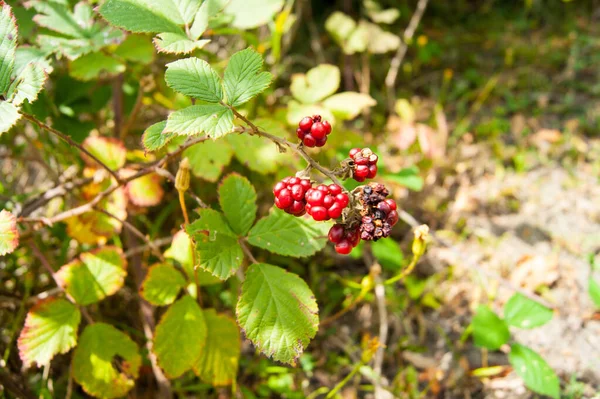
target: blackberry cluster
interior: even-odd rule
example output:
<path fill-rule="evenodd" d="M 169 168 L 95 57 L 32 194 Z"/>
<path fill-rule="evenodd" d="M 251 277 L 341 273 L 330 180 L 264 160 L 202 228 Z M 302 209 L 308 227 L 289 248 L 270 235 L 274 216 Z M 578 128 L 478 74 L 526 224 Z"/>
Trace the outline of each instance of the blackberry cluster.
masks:
<path fill-rule="evenodd" d="M 342 192 L 342 188 L 336 184 L 332 184 L 328 186 L 321 184 L 314 188 L 310 188 L 306 193 L 306 212 L 313 217 L 314 221 L 322 221 L 331 219 L 335 219 L 340 217 L 344 209 L 349 203 L 349 198 L 347 194 Z"/>
<path fill-rule="evenodd" d="M 348 229 L 343 225 L 339 224 L 334 224 L 336 225 L 332 226 L 328 234 L 329 241 L 335 244 L 335 249 L 339 254 L 346 255 L 350 253 L 353 248 L 357 246 L 360 241 L 360 233 L 358 228 Z"/>
<path fill-rule="evenodd" d="M 363 206 L 361 223 L 359 228 L 360 234 L 360 238 L 367 241 L 376 241 L 382 238 L 388 237 L 391 233 L 392 228 L 398 221 L 399 217 L 396 203 L 391 199 L 386 199 L 390 192 L 381 184 L 377 183 L 370 183 L 362 188 L 359 200 Z"/>
<path fill-rule="evenodd" d="M 371 179 L 375 177 L 378 169 L 377 166 L 378 156 L 373 151 L 368 148 L 361 149 L 359 148 L 355 148 L 349 151 L 349 157 L 353 160 L 352 176 L 356 181 L 361 182 L 365 181 L 366 178 Z"/>
<path fill-rule="evenodd" d="M 303 216 L 306 212 L 306 201 L 305 196 L 307 192 L 312 186 L 310 180 L 306 179 L 302 179 L 295 177 L 286 177 L 275 185 L 273 192 L 275 196 L 275 205 L 286 212 L 296 216 Z"/>
<path fill-rule="evenodd" d="M 322 119 L 320 115 L 315 115 L 311 117 L 305 117 L 299 122 L 299 126 L 296 132 L 298 137 L 306 147 L 320 147 L 324 146 L 327 140 L 327 135 L 331 134 L 331 126 L 329 122 Z"/>

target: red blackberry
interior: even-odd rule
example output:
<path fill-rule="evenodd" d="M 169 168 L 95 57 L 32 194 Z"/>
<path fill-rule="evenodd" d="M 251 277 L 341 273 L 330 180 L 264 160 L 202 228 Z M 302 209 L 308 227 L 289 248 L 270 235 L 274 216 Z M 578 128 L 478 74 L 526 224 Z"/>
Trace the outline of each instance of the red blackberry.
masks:
<path fill-rule="evenodd" d="M 306 212 L 305 208 L 306 204 L 305 196 L 307 191 L 312 187 L 309 179 L 302 179 L 295 177 L 286 177 L 275 185 L 273 192 L 275 196 L 275 205 L 286 212 L 298 216 L 303 216 Z"/>
<path fill-rule="evenodd" d="M 330 230 L 328 236 L 329 241 L 335 244 L 335 250 L 340 254 L 346 255 L 350 253 L 353 248 L 357 246 L 360 241 L 360 234 L 358 228 L 350 229 L 345 228 L 344 225 L 339 224 L 335 224 Z"/>
<path fill-rule="evenodd" d="M 327 135 L 331 134 L 331 126 L 329 122 L 323 121 L 320 115 L 315 115 L 312 117 L 305 117 L 300 121 L 296 132 L 299 139 L 302 140 L 303 144 L 308 147 L 320 147 L 324 146 L 327 140 Z"/>
<path fill-rule="evenodd" d="M 318 185 L 317 187 L 311 188 L 307 191 L 305 196 L 306 202 L 306 212 L 313 217 L 313 220 L 320 221 L 339 218 L 341 215 L 343 210 L 349 203 L 349 198 L 347 194 L 342 192 L 342 188 L 335 184 L 328 185 L 330 186 Z"/>
<path fill-rule="evenodd" d="M 377 166 L 378 156 L 372 152 L 369 148 L 359 149 L 361 148 L 355 148 L 349 151 L 349 155 L 353 162 L 352 177 L 359 182 L 363 182 L 366 178 L 371 179 L 375 177 L 378 169 Z"/>

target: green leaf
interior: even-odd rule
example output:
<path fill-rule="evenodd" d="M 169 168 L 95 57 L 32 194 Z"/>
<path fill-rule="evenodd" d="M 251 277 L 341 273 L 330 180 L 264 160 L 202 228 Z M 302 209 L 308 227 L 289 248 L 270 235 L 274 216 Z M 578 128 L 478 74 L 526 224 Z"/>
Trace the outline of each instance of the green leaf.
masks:
<path fill-rule="evenodd" d="M 148 127 L 142 136 L 142 143 L 146 151 L 156 151 L 163 147 L 171 141 L 177 135 L 173 133 L 163 133 L 168 121 L 162 121 Z"/>
<path fill-rule="evenodd" d="M 288 104 L 287 121 L 292 126 L 297 125 L 299 120 L 308 115 L 313 115 L 317 114 L 322 116 L 322 118 L 329 121 L 333 126 L 335 123 L 335 118 L 333 114 L 326 108 L 321 105 L 302 104 L 294 100 L 290 100 Z"/>
<path fill-rule="evenodd" d="M 397 49 L 401 42 L 400 37 L 396 35 L 381 29 L 378 25 L 366 22 L 361 20 L 360 24 L 365 26 L 367 30 L 369 39 L 368 42 L 368 51 L 373 54 L 383 54 Z"/>
<path fill-rule="evenodd" d="M 74 305 L 65 299 L 50 298 L 39 302 L 28 312 L 24 327 L 18 340 L 19 354 L 25 368 L 30 367 L 34 362 L 39 366 L 48 365 L 56 354 L 67 352 L 77 344 L 77 331 L 81 318 L 80 310 Z"/>
<path fill-rule="evenodd" d="M 376 2 L 372 0 L 366 0 L 364 3 L 367 13 L 370 19 L 375 23 L 392 24 L 399 18 L 400 14 L 399 9 L 395 8 L 384 9 Z"/>
<path fill-rule="evenodd" d="M 123 59 L 133 62 L 145 64 L 149 64 L 153 62 L 154 58 L 154 47 L 151 40 L 146 35 L 136 34 L 129 34 L 126 38 L 119 46 L 116 50 L 114 54 Z"/>
<path fill-rule="evenodd" d="M 261 72 L 263 65 L 263 57 L 251 48 L 247 48 L 234 54 L 230 59 L 224 74 L 224 84 L 227 97 L 227 103 L 235 107 L 243 104 L 266 89 L 270 85 L 272 78 L 271 73 L 265 71 Z"/>
<path fill-rule="evenodd" d="M 233 131 L 234 127 L 233 121 L 234 117 L 232 110 L 219 104 L 211 104 L 209 105 L 193 105 L 170 114 L 166 124 L 165 132 L 172 132 L 178 135 L 186 135 L 205 134 L 214 139 L 220 138 Z"/>
<path fill-rule="evenodd" d="M 204 0 L 194 19 L 193 23 L 190 29 L 190 33 L 194 39 L 198 39 L 204 32 L 207 28 L 209 23 L 210 18 L 218 14 L 225 7 L 229 0 Z"/>
<path fill-rule="evenodd" d="M 72 367 L 73 377 L 75 381 L 81 385 L 87 394 L 100 398 L 119 398 L 125 396 L 134 386 L 141 363 L 141 358 L 137 346 L 127 335 L 110 325 L 98 322 L 87 326 L 79 339 L 79 343 L 74 352 Z"/>
<path fill-rule="evenodd" d="M 9 88 L 14 67 L 16 46 L 18 33 L 15 19 L 10 6 L 2 1 L 1 5 L 0 20 L 0 95 L 4 95 Z M 0 133 L 6 131 L 2 128 L 9 123 L 4 122 L 0 122 Z M 0 120 L 4 120 L 2 112 L 0 108 Z M 12 126 L 11 123 L 8 127 Z"/>
<path fill-rule="evenodd" d="M 156 264 L 150 268 L 147 275 L 142 284 L 140 291 L 141 296 L 147 301 L 152 304 L 158 306 L 168 305 L 174 302 L 179 292 L 185 286 L 186 281 L 182 274 L 169 264 Z"/>
<path fill-rule="evenodd" d="M 276 360 L 294 365 L 296 360 L 317 332 L 319 323 L 318 308 L 314 295 L 308 286 L 300 277 L 281 268 L 271 265 L 258 263 L 249 267 L 236 308 L 238 322 L 247 336 L 261 352 Z"/>
<path fill-rule="evenodd" d="M 240 333 L 236 321 L 225 315 L 220 315 L 216 313 L 214 309 L 208 309 L 203 312 L 206 323 L 207 329 L 206 345 L 194 367 L 194 372 L 204 381 L 214 386 L 222 386 L 231 385 L 237 376 L 238 364 L 241 350 L 240 345 Z"/>
<path fill-rule="evenodd" d="M 392 239 L 388 239 L 386 240 L 380 240 L 371 244 L 372 252 L 375 257 L 383 267 L 385 269 L 391 271 L 398 271 L 404 263 L 404 255 L 398 244 Z"/>
<path fill-rule="evenodd" d="M 218 186 L 219 203 L 228 221 L 234 232 L 241 236 L 246 235 L 256 218 L 257 206 L 256 202 L 257 198 L 256 192 L 253 186 L 246 178 L 236 173 L 232 173 L 223 179 L 222 183 Z"/>
<path fill-rule="evenodd" d="M 173 237 L 172 245 L 165 251 L 164 256 L 167 258 L 172 259 L 180 263 L 190 280 L 194 280 L 196 275 L 200 286 L 220 283 L 221 281 L 208 272 L 201 269 L 194 271 L 193 256 L 193 244 L 187 233 L 181 229 Z"/>
<path fill-rule="evenodd" d="M 191 58 L 183 59 L 167 64 L 167 70 L 165 74 L 165 79 L 169 87 L 178 92 L 188 96 L 196 98 L 203 101 L 217 103 L 223 99 L 223 94 L 221 80 L 219 76 L 207 62 L 198 58 L 193 57 Z"/>
<path fill-rule="evenodd" d="M 55 277 L 59 285 L 69 294 L 73 297 L 78 304 L 87 305 L 97 302 L 117 292 L 123 285 L 126 274 L 126 261 L 120 248 L 107 246 L 91 252 L 86 252 L 81 254 L 79 259 L 73 261 L 63 266 L 56 272 Z"/>
<path fill-rule="evenodd" d="M 224 11 L 227 14 L 232 15 L 234 19 L 232 25 L 236 28 L 245 30 L 257 27 L 265 24 L 272 20 L 274 15 L 282 9 L 285 0 L 230 0 Z"/>
<path fill-rule="evenodd" d="M 12 83 L 8 91 L 7 96 L 14 105 L 21 105 L 26 99 L 32 104 L 37 98 L 39 93 L 42 89 L 47 77 L 47 76 L 43 68 L 39 64 L 30 63 L 22 70 Z"/>
<path fill-rule="evenodd" d="M 200 266 L 205 270 L 222 280 L 225 280 L 235 273 L 242 263 L 244 257 L 242 249 L 235 234 L 228 225 L 223 216 L 219 212 L 209 209 L 201 209 L 199 212 L 199 218 L 187 228 L 187 232 L 195 241 Z"/>
<path fill-rule="evenodd" d="M 83 142 L 82 146 L 112 170 L 116 170 L 122 167 L 126 161 L 127 151 L 122 141 L 116 138 L 97 136 L 90 136 Z M 88 166 L 99 168 L 99 165 L 92 159 L 84 155 L 84 160 Z"/>
<path fill-rule="evenodd" d="M 600 285 L 595 279 L 591 278 L 590 277 L 588 284 L 588 291 L 589 295 L 593 302 L 596 307 L 596 308 L 600 308 Z M 0 249 L 0 255 L 2 255 L 1 251 Z"/>
<path fill-rule="evenodd" d="M 325 23 L 325 27 L 328 32 L 334 39 L 339 45 L 343 46 L 348 39 L 352 33 L 356 28 L 356 22 L 350 17 L 344 13 L 339 11 L 335 11 L 328 17 Z"/>
<path fill-rule="evenodd" d="M 210 182 L 215 182 L 218 180 L 223 168 L 229 164 L 232 158 L 233 152 L 229 144 L 223 140 L 217 141 L 207 141 L 195 145 L 184 151 L 183 156 L 188 158 L 191 166 L 191 170 L 194 175 Z"/>
<path fill-rule="evenodd" d="M 207 327 L 203 313 L 198 304 L 191 296 L 186 295 L 173 304 L 162 317 L 156 328 L 153 350 L 157 357 L 158 364 L 169 378 L 176 378 L 192 368 L 200 356 L 205 345 L 207 334 Z"/>
<path fill-rule="evenodd" d="M 421 191 L 423 187 L 424 183 L 423 178 L 419 174 L 419 170 L 417 166 L 412 166 L 403 169 L 396 173 L 392 174 L 384 174 L 382 178 L 389 181 L 400 185 L 408 188 L 414 191 Z"/>
<path fill-rule="evenodd" d="M 164 12 L 169 10 L 169 6 L 165 7 L 163 3 L 170 3 L 169 1 L 141 0 L 107 0 L 99 7 L 99 13 L 111 24 L 124 29 L 137 33 L 145 32 L 154 33 L 164 32 L 183 33 L 182 29 L 178 25 L 177 21 L 172 20 L 177 18 L 172 15 L 167 16 Z"/>
<path fill-rule="evenodd" d="M 504 318 L 506 322 L 509 325 L 521 328 L 532 328 L 540 326 L 551 320 L 553 316 L 552 310 L 516 292 L 508 301 L 504 307 Z"/>
<path fill-rule="evenodd" d="M 71 76 L 79 80 L 86 81 L 98 78 L 101 74 L 116 75 L 125 71 L 126 67 L 120 61 L 113 57 L 99 52 L 93 52 L 78 58 L 69 64 L 69 72 Z"/>
<path fill-rule="evenodd" d="M 252 245 L 269 251 L 277 254 L 295 257 L 305 257 L 310 256 L 325 247 L 327 233 L 331 225 L 327 223 L 321 223 L 305 218 L 299 218 L 274 208 L 269 215 L 259 220 L 256 224 L 250 231 L 248 235 L 248 242 Z"/>
<path fill-rule="evenodd" d="M 162 179 L 157 173 L 150 173 L 128 182 L 124 188 L 131 203 L 139 207 L 147 207 L 159 205 L 164 195 L 164 191 L 162 187 Z"/>
<path fill-rule="evenodd" d="M 337 116 L 344 120 L 348 120 L 353 119 L 359 115 L 364 109 L 369 108 L 376 105 L 376 101 L 369 95 L 355 92 L 342 92 L 334 95 L 324 100 L 322 104 Z"/>
<path fill-rule="evenodd" d="M 171 0 L 174 4 L 178 12 L 181 19 L 182 23 L 187 25 L 192 22 L 197 12 L 200 7 L 200 0 Z"/>
<path fill-rule="evenodd" d="M 323 64 L 311 69 L 305 74 L 293 74 L 290 89 L 294 98 L 305 104 L 313 104 L 329 96 L 337 91 L 340 81 L 340 71 L 337 66 L 328 64 Z"/>
<path fill-rule="evenodd" d="M 79 18 L 67 7 L 68 3 L 61 3 L 57 1 L 33 1 L 32 3 L 34 8 L 39 14 L 34 17 L 35 22 L 41 26 L 51 30 L 73 38 L 84 39 L 88 37 L 89 33 L 89 29 L 92 25 L 92 11 L 90 5 L 81 2 L 76 8 Z"/>
<path fill-rule="evenodd" d="M 0 211 L 0 256 L 3 256 L 13 252 L 17 247 L 19 243 L 19 234 L 17 226 L 16 217 L 11 213 L 4 209 Z"/>
<path fill-rule="evenodd" d="M 525 385 L 531 390 L 540 394 L 549 396 L 555 399 L 559 399 L 560 395 L 560 382 L 556 374 L 543 358 L 533 350 L 525 346 L 516 343 L 511 345 L 511 350 L 509 354 L 509 360 L 515 371 L 525 381 Z"/>
<path fill-rule="evenodd" d="M 489 307 L 480 304 L 472 321 L 474 342 L 476 346 L 483 347 L 493 350 L 497 350 L 510 339 L 510 333 L 508 327 L 504 321 L 495 314 Z"/>
<path fill-rule="evenodd" d="M 19 113 L 19 109 L 11 103 L 4 101 L 0 101 L 0 134 L 7 132 L 10 128 L 16 124 L 21 117 Z"/>
<path fill-rule="evenodd" d="M 203 48 L 211 40 L 191 40 L 182 34 L 166 32 L 158 35 L 158 37 L 153 40 L 154 44 L 159 52 L 174 54 L 187 54 L 197 49 Z"/>

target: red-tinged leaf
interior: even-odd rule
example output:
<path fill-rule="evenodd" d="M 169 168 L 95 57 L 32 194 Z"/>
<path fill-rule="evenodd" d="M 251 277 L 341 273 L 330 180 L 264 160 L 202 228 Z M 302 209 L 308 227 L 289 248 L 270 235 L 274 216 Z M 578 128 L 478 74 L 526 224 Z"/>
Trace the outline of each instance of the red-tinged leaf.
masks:
<path fill-rule="evenodd" d="M 83 147 L 102 162 L 109 168 L 113 170 L 117 170 L 125 164 L 126 160 L 127 152 L 126 148 L 121 140 L 114 138 L 95 136 L 89 136 L 83 143 Z M 94 160 L 86 156 L 83 157 L 88 166 L 98 168 L 100 167 Z"/>
<path fill-rule="evenodd" d="M 17 227 L 16 218 L 13 214 L 3 209 L 0 213 L 0 257 L 5 255 L 11 253 L 15 250 L 18 245 L 19 241 L 19 235 Z"/>
<path fill-rule="evenodd" d="M 163 189 L 161 185 L 162 178 L 156 174 L 148 174 L 132 181 L 128 182 L 125 188 L 129 199 L 135 206 L 146 207 L 158 205 L 161 201 L 164 195 Z"/>

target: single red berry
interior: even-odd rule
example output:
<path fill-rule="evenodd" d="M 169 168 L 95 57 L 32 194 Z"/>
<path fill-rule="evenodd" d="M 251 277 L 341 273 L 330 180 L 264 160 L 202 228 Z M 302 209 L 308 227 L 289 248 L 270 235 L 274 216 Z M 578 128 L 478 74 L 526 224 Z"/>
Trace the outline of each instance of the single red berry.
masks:
<path fill-rule="evenodd" d="M 326 129 L 322 122 L 317 122 L 312 125 L 310 132 L 316 139 L 321 139 L 325 137 L 326 135 Z"/>
<path fill-rule="evenodd" d="M 391 212 L 391 208 L 389 204 L 385 201 L 384 201 L 377 203 L 377 208 L 382 211 L 387 215 Z"/>
<path fill-rule="evenodd" d="M 278 198 L 282 208 L 286 208 L 292 205 L 293 201 L 292 193 L 288 188 L 281 190 L 281 191 L 278 196 Z"/>
<path fill-rule="evenodd" d="M 300 179 L 296 177 L 291 177 L 288 182 L 288 185 L 294 185 L 299 183 L 300 181 Z"/>
<path fill-rule="evenodd" d="M 357 156 L 356 158 L 355 156 L 355 161 L 356 165 L 362 165 L 367 166 L 369 165 L 369 161 L 368 158 L 365 158 L 361 156 Z"/>
<path fill-rule="evenodd" d="M 316 139 L 316 147 L 322 147 L 326 144 L 327 140 L 327 137 L 324 137 L 320 139 Z"/>
<path fill-rule="evenodd" d="M 377 166 L 372 164 L 372 165 L 369 166 L 368 171 L 368 175 L 367 177 L 371 179 L 375 177 L 377 173 L 378 169 Z"/>
<path fill-rule="evenodd" d="M 299 123 L 299 128 L 306 132 L 310 131 L 311 128 L 313 124 L 313 120 L 312 118 L 307 116 L 307 117 L 302 118 L 302 119 Z"/>
<path fill-rule="evenodd" d="M 327 208 L 331 207 L 334 203 L 335 201 L 334 197 L 328 194 L 323 199 L 323 205 Z"/>
<path fill-rule="evenodd" d="M 285 183 L 281 182 L 278 182 L 274 187 L 273 192 L 276 197 L 280 192 L 282 190 L 287 187 Z"/>
<path fill-rule="evenodd" d="M 340 242 L 344 236 L 345 232 L 343 225 L 338 224 L 334 224 L 329 231 L 328 236 L 329 241 L 336 244 Z"/>
<path fill-rule="evenodd" d="M 356 165 L 355 169 L 354 170 L 354 176 L 360 178 L 364 178 L 368 176 L 369 174 L 369 167 L 365 165 Z"/>
<path fill-rule="evenodd" d="M 292 198 L 293 196 L 294 200 L 299 201 L 303 200 L 305 195 L 305 189 L 299 184 L 294 184 L 291 188 Z"/>
<path fill-rule="evenodd" d="M 310 204 L 314 206 L 317 206 L 322 204 L 323 199 L 325 195 L 322 191 L 314 189 L 310 189 L 306 194 L 306 201 Z"/>
<path fill-rule="evenodd" d="M 321 184 L 317 186 L 316 189 L 325 193 L 329 193 L 329 188 L 326 186 L 322 184 Z"/>
<path fill-rule="evenodd" d="M 275 205 L 280 209 L 284 209 L 284 207 L 282 207 L 280 201 L 278 197 L 275 197 Z"/>
<path fill-rule="evenodd" d="M 337 253 L 344 255 L 346 255 L 350 253 L 352 249 L 351 245 L 348 241 L 344 239 L 335 245 L 335 249 Z"/>
<path fill-rule="evenodd" d="M 327 212 L 329 217 L 333 219 L 336 219 L 340 217 L 344 208 L 344 207 L 341 206 L 339 202 L 335 202 L 331 207 L 329 207 Z"/>
<path fill-rule="evenodd" d="M 346 231 L 346 238 L 353 247 L 356 247 L 360 241 L 360 232 L 358 228 L 355 229 Z"/>
<path fill-rule="evenodd" d="M 327 121 L 323 121 L 322 123 L 325 129 L 326 133 L 326 135 L 329 135 L 331 133 L 332 129 L 331 124 Z"/>
<path fill-rule="evenodd" d="M 361 149 L 359 148 L 354 148 L 349 151 L 349 156 L 352 158 L 354 158 L 355 155 L 361 151 Z"/>
<path fill-rule="evenodd" d="M 389 205 L 391 210 L 395 210 L 397 209 L 397 205 L 395 201 L 392 199 L 385 199 L 385 202 Z"/>
<path fill-rule="evenodd" d="M 316 139 L 310 134 L 306 134 L 306 135 L 303 140 L 304 145 L 308 147 L 315 147 L 316 143 Z"/>
<path fill-rule="evenodd" d="M 301 130 L 303 129 L 298 128 L 296 131 L 297 137 L 302 140 L 304 139 L 306 135 L 305 131 Z"/>
<path fill-rule="evenodd" d="M 386 221 L 392 226 L 393 226 L 398 222 L 399 218 L 398 212 L 394 210 L 388 214 Z"/>
<path fill-rule="evenodd" d="M 334 196 L 335 196 L 338 194 L 342 193 L 342 189 L 339 185 L 335 184 L 331 184 L 327 187 L 329 188 L 329 193 Z"/>
<path fill-rule="evenodd" d="M 294 201 L 292 205 L 290 207 L 290 213 L 294 214 L 298 214 L 304 211 L 305 210 L 305 206 L 304 202 L 300 201 Z"/>
<path fill-rule="evenodd" d="M 328 214 L 326 208 L 322 206 L 315 206 L 313 205 L 311 209 L 311 215 L 315 221 L 323 221 L 328 219 Z"/>
<path fill-rule="evenodd" d="M 304 189 L 306 191 L 311 188 L 312 184 L 311 186 L 310 180 L 306 179 L 301 179 L 300 183 L 301 185 Z"/>
<path fill-rule="evenodd" d="M 349 199 L 347 195 L 348 194 L 342 193 L 337 195 L 336 196 L 336 202 L 343 208 L 345 208 L 349 203 Z"/>

